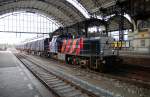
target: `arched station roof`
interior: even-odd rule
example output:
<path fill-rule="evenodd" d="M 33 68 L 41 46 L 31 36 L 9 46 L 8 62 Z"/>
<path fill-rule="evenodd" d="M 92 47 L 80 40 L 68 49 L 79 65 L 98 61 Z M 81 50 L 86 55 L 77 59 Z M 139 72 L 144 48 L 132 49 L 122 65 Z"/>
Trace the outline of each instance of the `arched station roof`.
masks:
<path fill-rule="evenodd" d="M 103 7 L 103 8 L 107 8 L 108 7 L 116 4 L 117 0 L 78 0 L 89 13 L 93 13 L 94 12 L 100 8 Z"/>
<path fill-rule="evenodd" d="M 77 22 L 79 22 L 85 19 L 85 16 L 74 6 L 66 0 L 0 0 L 0 15 L 3 14 L 16 11 L 25 11 L 36 12 L 41 13 L 54 19 L 60 23 L 64 26 L 67 26 L 73 24 Z"/>
<path fill-rule="evenodd" d="M 52 18 L 53 19 L 59 23 L 63 26 L 69 26 L 74 24 L 78 22 L 80 22 L 86 20 L 87 17 L 85 16 L 81 10 L 78 10 L 81 8 L 78 8 L 70 2 L 78 2 L 77 5 L 82 6 L 85 10 L 89 16 L 89 18 L 92 12 L 93 14 L 94 10 L 101 8 L 99 7 L 103 7 L 105 8 L 116 4 L 117 0 L 0 0 L 0 15 L 3 14 L 16 11 L 22 11 L 35 12 L 40 13 Z"/>
<path fill-rule="evenodd" d="M 102 6 L 105 7 L 106 7 L 111 4 L 115 4 L 114 3 L 115 0 L 0 0 L 0 14 L 3 14 L 8 13 L 14 11 L 26 10 L 28 11 L 41 13 L 47 15 L 61 23 L 62 25 L 66 26 L 74 24 L 77 22 L 79 22 L 84 20 L 89 16 L 86 16 L 82 13 L 84 12 L 80 10 L 82 8 L 77 8 L 72 2 L 76 3 L 76 5 L 81 7 L 85 9 L 83 10 L 88 12 L 86 13 L 89 15 L 90 18 L 90 13 L 94 12 L 92 11 Z"/>

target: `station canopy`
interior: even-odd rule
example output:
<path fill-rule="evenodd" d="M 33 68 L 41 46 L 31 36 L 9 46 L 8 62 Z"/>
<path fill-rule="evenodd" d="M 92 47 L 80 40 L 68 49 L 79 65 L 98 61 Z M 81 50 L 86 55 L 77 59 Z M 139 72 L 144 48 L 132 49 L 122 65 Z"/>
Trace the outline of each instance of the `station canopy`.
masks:
<path fill-rule="evenodd" d="M 3 14 L 16 11 L 23 11 L 36 12 L 41 13 L 50 17 L 54 19 L 60 23 L 65 26 L 69 25 L 74 24 L 83 20 L 85 20 L 85 18 L 89 18 L 90 16 L 90 14 L 93 10 L 102 5 L 106 5 L 110 4 L 110 3 L 115 0 L 0 0 L 0 14 Z"/>
<path fill-rule="evenodd" d="M 0 0 L 0 15 L 11 12 L 20 11 L 25 11 L 35 13 L 40 13 L 52 18 L 53 19 L 54 19 L 58 22 L 65 26 L 73 24 L 77 22 L 81 21 L 86 18 L 80 11 L 80 10 L 75 7 L 77 6 L 74 6 L 71 2 L 67 2 L 71 0 Z"/>
<path fill-rule="evenodd" d="M 102 7 L 105 8 L 115 5 L 117 1 L 127 1 L 125 0 L 0 0 L 0 15 L 11 12 L 20 11 L 25 11 L 35 13 L 40 13 L 49 17 L 53 19 L 57 22 L 64 26 L 69 26 L 74 24 L 78 22 L 84 21 L 86 19 L 91 17 L 92 13 L 98 10 Z"/>

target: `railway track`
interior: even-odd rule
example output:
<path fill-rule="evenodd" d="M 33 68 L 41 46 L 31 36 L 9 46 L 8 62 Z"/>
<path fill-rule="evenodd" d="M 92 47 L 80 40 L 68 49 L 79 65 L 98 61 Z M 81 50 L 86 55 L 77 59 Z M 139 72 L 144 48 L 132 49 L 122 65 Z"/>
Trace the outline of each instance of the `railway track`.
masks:
<path fill-rule="evenodd" d="M 62 64 L 70 68 L 75 68 L 79 70 L 80 68 L 81 70 L 79 71 L 83 71 L 84 70 L 84 71 L 92 74 L 96 74 L 92 76 L 98 75 L 110 78 L 117 79 L 117 80 L 131 84 L 133 84 L 137 86 L 150 89 L 150 68 L 147 68 L 138 66 L 126 65 L 124 63 L 124 66 L 119 66 L 116 68 L 115 66 L 115 70 L 111 71 L 107 73 L 100 73 L 93 70 L 88 69 L 83 69 L 78 66 L 70 65 L 68 65 Z M 58 60 L 52 59 L 50 60 L 56 63 L 60 63 L 62 62 L 58 62 Z"/>
<path fill-rule="evenodd" d="M 117 67 L 115 72 L 110 72 L 113 76 L 117 76 L 121 78 L 122 77 L 123 77 L 129 81 L 127 82 L 131 82 L 144 87 L 146 88 L 150 88 L 150 68 L 147 68 L 139 66 L 125 65 L 124 63 L 124 66 L 120 66 L 120 68 L 118 65 L 118 69 Z"/>
<path fill-rule="evenodd" d="M 34 62 L 22 55 L 16 54 L 15 54 L 18 59 L 35 75 L 44 85 L 58 97 L 101 97 L 97 95 L 84 89 L 83 89 L 80 87 L 72 83 L 67 80 L 60 77 L 52 73 L 46 69 L 39 65 L 35 62 Z"/>

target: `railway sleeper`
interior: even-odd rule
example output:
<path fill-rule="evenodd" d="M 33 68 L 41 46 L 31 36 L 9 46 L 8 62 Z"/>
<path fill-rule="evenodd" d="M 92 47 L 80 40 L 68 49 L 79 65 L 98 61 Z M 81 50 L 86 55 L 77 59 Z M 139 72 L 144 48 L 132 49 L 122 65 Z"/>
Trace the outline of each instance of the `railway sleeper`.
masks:
<path fill-rule="evenodd" d="M 36 66 L 31 65 L 33 66 L 29 65 L 26 65 L 30 67 L 28 68 L 34 69 L 38 69 L 38 67 Z"/>
<path fill-rule="evenodd" d="M 53 81 L 49 82 L 48 80 L 48 84 L 53 85 L 61 83 L 63 83 L 63 81 L 61 80 L 57 80 L 59 81 Z"/>
<path fill-rule="evenodd" d="M 83 94 L 78 97 L 89 97 L 87 94 Z"/>
<path fill-rule="evenodd" d="M 46 78 L 46 82 L 49 83 L 57 81 L 61 81 L 57 78 L 55 79 L 49 79 L 47 80 Z"/>
<path fill-rule="evenodd" d="M 55 76 L 47 74 L 48 75 L 43 75 L 43 78 L 46 79 L 50 79 L 57 78 Z"/>
<path fill-rule="evenodd" d="M 78 97 L 82 95 L 82 92 L 78 90 L 74 90 L 76 91 L 69 92 L 63 93 L 67 96 L 70 97 Z"/>
<path fill-rule="evenodd" d="M 40 72 L 38 73 L 44 77 L 49 77 L 49 74 L 48 74 L 44 72 Z M 51 76 L 50 75 L 50 77 L 51 77 Z"/>
<path fill-rule="evenodd" d="M 45 73 L 47 74 L 42 76 L 46 78 L 56 77 L 56 76 L 49 74 Z"/>
<path fill-rule="evenodd" d="M 53 88 L 59 87 L 67 85 L 67 84 L 63 82 L 61 83 L 60 83 L 52 85 L 50 86 Z"/>
<path fill-rule="evenodd" d="M 60 87 L 55 87 L 54 89 L 57 91 L 65 90 L 65 89 L 73 87 L 72 86 L 68 84 L 69 85 L 67 85 Z"/>
<path fill-rule="evenodd" d="M 44 79 L 51 81 L 59 78 L 55 77 L 57 76 L 52 76 L 48 77 L 47 75 L 47 77 L 43 76 Z"/>
<path fill-rule="evenodd" d="M 33 69 L 33 70 L 38 72 L 38 74 L 44 76 L 42 75 L 46 75 L 48 74 L 41 70 L 42 69 L 37 68 L 38 69 Z"/>
<path fill-rule="evenodd" d="M 77 90 L 73 87 L 69 88 L 65 89 L 59 91 L 63 93 L 74 91 Z"/>
<path fill-rule="evenodd" d="M 82 92 L 78 90 L 74 90 L 70 91 L 66 92 L 68 91 L 61 92 L 63 91 L 57 91 L 57 92 L 65 97 L 80 97 L 82 94 Z M 65 89 L 64 88 L 64 90 L 65 90 Z"/>
<path fill-rule="evenodd" d="M 51 81 L 59 78 L 56 77 L 42 77 L 46 80 L 47 80 Z"/>

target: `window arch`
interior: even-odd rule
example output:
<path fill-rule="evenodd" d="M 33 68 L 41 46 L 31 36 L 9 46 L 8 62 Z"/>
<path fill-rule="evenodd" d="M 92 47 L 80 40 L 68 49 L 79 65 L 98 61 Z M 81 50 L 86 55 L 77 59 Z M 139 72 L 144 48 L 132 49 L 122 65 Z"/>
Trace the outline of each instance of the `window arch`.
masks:
<path fill-rule="evenodd" d="M 37 32 L 42 33 L 46 32 L 44 33 L 52 32 L 58 28 L 59 26 L 55 21 L 41 14 L 28 12 L 13 12 L 11 13 L 5 14 L 1 16 L 0 17 L 0 31 L 8 31 L 23 32 Z"/>
<path fill-rule="evenodd" d="M 14 12 L 5 14 L 0 16 L 0 42 L 7 43 L 11 42 L 14 43 L 18 42 L 19 41 L 23 41 L 40 37 L 48 37 L 48 34 L 35 34 L 38 33 L 50 33 L 57 29 L 57 28 L 61 26 L 60 24 L 59 24 L 54 20 L 48 17 L 38 13 L 22 11 L 18 11 L 20 12 Z M 25 34 L 25 33 L 29 33 L 29 34 Z M 30 34 L 31 32 L 33 34 Z"/>

